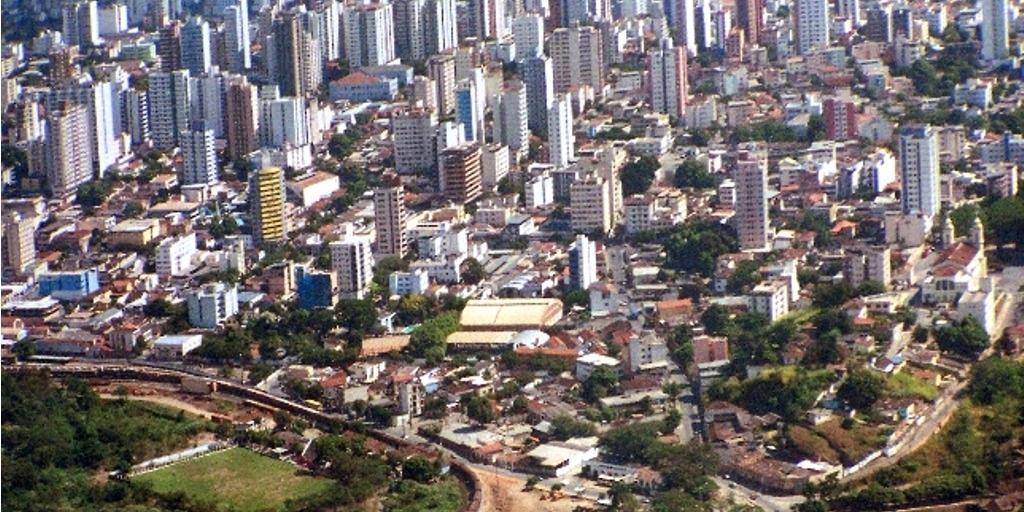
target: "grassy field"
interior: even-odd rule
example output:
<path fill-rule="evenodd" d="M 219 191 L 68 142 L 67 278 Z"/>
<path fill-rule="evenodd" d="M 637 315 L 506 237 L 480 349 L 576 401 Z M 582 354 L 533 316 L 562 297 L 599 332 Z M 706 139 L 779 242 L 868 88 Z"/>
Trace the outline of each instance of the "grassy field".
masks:
<path fill-rule="evenodd" d="M 231 448 L 217 453 L 150 472 L 134 478 L 136 482 L 148 483 L 158 493 L 168 493 L 180 491 L 199 501 L 214 504 L 228 504 L 231 510 L 242 512 L 257 512 L 280 510 L 286 500 L 316 495 L 336 484 L 330 480 L 304 474 L 291 464 L 261 455 L 244 448 Z"/>
<path fill-rule="evenodd" d="M 919 398 L 927 401 L 932 402 L 939 396 L 939 389 L 933 384 L 916 378 L 905 372 L 899 373 L 891 374 L 887 379 L 886 385 L 889 396 L 896 398 Z"/>

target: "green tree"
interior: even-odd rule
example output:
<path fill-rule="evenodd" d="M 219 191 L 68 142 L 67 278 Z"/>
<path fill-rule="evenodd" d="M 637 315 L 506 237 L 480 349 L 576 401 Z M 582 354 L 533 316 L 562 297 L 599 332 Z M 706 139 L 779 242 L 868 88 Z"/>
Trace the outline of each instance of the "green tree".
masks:
<path fill-rule="evenodd" d="M 447 312 L 426 320 L 412 333 L 408 349 L 411 354 L 417 357 L 424 357 L 433 363 L 443 360 L 446 350 L 446 340 L 448 336 L 459 328 L 459 312 Z"/>
<path fill-rule="evenodd" d="M 676 169 L 672 184 L 679 188 L 688 188 L 709 189 L 718 186 L 718 177 L 708 172 L 708 164 L 705 158 L 698 159 L 688 158 Z"/>
<path fill-rule="evenodd" d="M 700 319 L 705 328 L 705 331 L 709 334 L 715 335 L 724 333 L 726 329 L 731 323 L 730 315 L 728 309 L 724 306 L 713 304 L 706 309 L 702 314 Z"/>
<path fill-rule="evenodd" d="M 971 373 L 971 379 L 968 389 L 972 399 L 981 404 L 990 405 L 1006 398 L 1013 398 L 1019 400 L 1024 400 L 1024 363 L 996 356 L 991 356 L 973 366 Z"/>
<path fill-rule="evenodd" d="M 568 415 L 563 414 L 555 417 L 551 421 L 551 434 L 555 439 L 564 440 L 576 437 L 584 437 L 593 436 L 596 432 L 596 427 L 591 423 L 585 420 L 579 420 Z"/>
<path fill-rule="evenodd" d="M 850 407 L 856 409 L 869 409 L 881 397 L 885 387 L 885 380 L 873 371 L 861 368 L 850 373 L 837 392 L 837 397 Z"/>
<path fill-rule="evenodd" d="M 463 396 L 461 403 L 467 416 L 472 420 L 480 424 L 492 423 L 496 418 L 493 402 L 488 398 L 474 394 L 468 394 Z"/>
<path fill-rule="evenodd" d="M 468 258 L 464 261 L 461 275 L 462 273 L 462 281 L 467 284 L 474 285 L 479 283 L 486 277 L 484 267 L 479 261 L 474 258 Z"/>
<path fill-rule="evenodd" d="M 913 342 L 919 344 L 923 344 L 927 342 L 929 338 L 929 331 L 926 327 L 919 325 L 914 327 L 912 334 L 912 338 Z"/>
<path fill-rule="evenodd" d="M 968 203 L 952 211 L 949 216 L 954 226 L 954 232 L 956 236 L 966 236 L 974 225 L 975 220 L 978 216 L 980 211 L 976 205 Z"/>
<path fill-rule="evenodd" d="M 989 336 L 977 320 L 972 317 L 967 317 L 960 321 L 944 327 L 935 334 L 940 350 L 954 353 L 964 357 L 976 357 L 989 346 Z"/>
<path fill-rule="evenodd" d="M 612 368 L 601 366 L 594 369 L 583 384 L 582 395 L 585 400 L 590 403 L 596 403 L 599 399 L 610 395 L 618 388 L 618 377 L 616 373 Z"/>
<path fill-rule="evenodd" d="M 1024 242 L 1024 199 L 1017 197 L 1006 197 L 997 200 L 985 210 L 985 219 L 987 223 L 987 228 L 1001 251 L 1006 244 L 1013 244 L 1019 249 Z"/>
<path fill-rule="evenodd" d="M 656 172 L 660 168 L 660 164 L 656 158 L 649 156 L 643 156 L 637 160 L 629 163 L 624 166 L 621 173 L 622 189 L 624 195 L 629 195 L 647 192 L 655 177 Z"/>

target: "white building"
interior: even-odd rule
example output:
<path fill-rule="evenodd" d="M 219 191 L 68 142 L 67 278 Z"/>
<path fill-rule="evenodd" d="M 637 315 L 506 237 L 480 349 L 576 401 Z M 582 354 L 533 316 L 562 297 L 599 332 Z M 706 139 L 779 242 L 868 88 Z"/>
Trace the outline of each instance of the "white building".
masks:
<path fill-rule="evenodd" d="M 219 283 L 208 283 L 188 296 L 188 311 L 190 324 L 196 327 L 211 329 L 216 328 L 239 312 L 238 305 L 237 286 L 233 284 Z"/>
<path fill-rule="evenodd" d="M 672 38 L 664 38 L 659 41 L 656 48 L 652 49 L 649 59 L 649 76 L 651 96 L 651 108 L 656 112 L 665 113 L 681 119 L 685 117 L 687 98 L 687 63 L 686 52 L 683 48 L 674 46 Z"/>
<path fill-rule="evenodd" d="M 591 285 L 597 281 L 597 268 L 596 243 L 588 239 L 586 235 L 582 234 L 578 234 L 574 242 L 569 249 L 570 288 L 580 290 L 587 290 Z"/>
<path fill-rule="evenodd" d="M 982 46 L 982 59 L 989 62 L 997 62 L 1007 59 L 1009 55 L 1009 39 L 1008 4 L 1006 0 L 981 0 L 982 18 L 981 24 Z"/>
<path fill-rule="evenodd" d="M 528 179 L 524 185 L 525 197 L 525 204 L 526 208 L 541 208 L 554 203 L 554 181 L 551 175 L 546 171 L 542 171 L 533 175 Z"/>
<path fill-rule="evenodd" d="M 165 335 L 154 340 L 152 354 L 154 358 L 166 360 L 180 359 L 202 345 L 202 335 L 198 334 L 192 335 Z"/>
<path fill-rule="evenodd" d="M 393 137 L 394 153 L 396 170 L 400 173 L 424 172 L 433 168 L 437 165 L 437 156 L 435 142 L 435 136 L 437 132 L 437 118 L 435 112 L 429 109 L 411 109 L 394 114 L 391 119 L 391 130 Z"/>
<path fill-rule="evenodd" d="M 529 149 L 529 138 L 527 92 L 525 86 L 520 82 L 516 81 L 511 84 L 501 93 L 495 96 L 494 100 L 493 111 L 494 140 L 508 146 L 516 156 L 517 161 L 525 157 Z"/>
<path fill-rule="evenodd" d="M 189 71 L 184 69 L 171 72 L 154 72 L 149 75 L 149 89 L 148 93 L 150 130 L 154 145 L 157 149 L 168 150 L 180 145 L 180 134 L 187 133 L 189 128 L 190 112 L 190 103 Z"/>
<path fill-rule="evenodd" d="M 405 256 L 408 246 L 407 231 L 407 219 L 405 207 L 404 188 L 400 186 L 379 188 L 374 190 L 374 222 L 376 233 L 375 251 L 379 257 L 390 256 L 401 258 Z"/>
<path fill-rule="evenodd" d="M 751 311 L 765 315 L 772 323 L 788 313 L 789 309 L 789 305 L 788 288 L 785 282 L 774 280 L 761 283 L 752 290 L 750 297 Z"/>
<path fill-rule="evenodd" d="M 548 112 L 548 161 L 557 168 L 567 167 L 575 158 L 575 138 L 573 130 L 573 124 L 571 100 L 569 96 L 564 94 L 557 97 Z"/>
<path fill-rule="evenodd" d="M 590 176 L 570 184 L 571 225 L 575 232 L 606 234 L 610 232 L 613 227 L 612 222 L 612 209 L 610 188 L 608 183 L 605 179 L 595 176 Z"/>
<path fill-rule="evenodd" d="M 526 14 L 515 18 L 512 20 L 512 33 L 516 48 L 517 60 L 522 60 L 528 58 L 539 57 L 543 52 L 545 30 L 544 29 L 544 17 L 537 14 Z"/>
<path fill-rule="evenodd" d="M 510 168 L 510 162 L 509 147 L 502 144 L 490 144 L 483 146 L 481 154 L 481 186 L 486 189 L 491 190 L 497 187 L 499 182 L 508 175 Z"/>
<path fill-rule="evenodd" d="M 260 105 L 260 112 L 259 133 L 262 146 L 276 148 L 288 145 L 295 147 L 307 146 L 311 141 L 309 130 L 310 123 L 305 101 L 301 98 L 293 97 L 285 97 L 262 101 Z"/>
<path fill-rule="evenodd" d="M 200 184 L 211 185 L 219 182 L 217 155 L 216 151 L 214 130 L 201 121 L 192 124 L 191 130 L 181 136 L 182 142 L 183 164 L 182 185 L 193 185 Z"/>
<path fill-rule="evenodd" d="M 796 41 L 796 49 L 798 54 L 805 54 L 828 47 L 830 39 L 829 3 L 825 0 L 796 0 L 795 5 Z"/>
<path fill-rule="evenodd" d="M 186 235 L 168 238 L 160 242 L 156 249 L 156 270 L 158 275 L 175 277 L 188 275 L 193 269 L 192 259 L 197 253 L 196 236 L 194 232 Z"/>
<path fill-rule="evenodd" d="M 373 277 L 373 271 L 374 261 L 372 253 L 370 239 L 363 237 L 352 237 L 346 240 L 331 243 L 330 247 L 333 271 L 337 273 L 339 287 L 343 296 L 347 298 L 363 299 L 369 292 L 369 287 Z"/>
<path fill-rule="evenodd" d="M 576 361 L 575 372 L 576 379 L 580 382 L 584 382 L 588 379 L 595 369 L 602 367 L 610 368 L 620 376 L 623 374 L 622 366 L 619 360 L 615 358 L 595 353 L 590 353 L 585 355 L 578 357 Z"/>
<path fill-rule="evenodd" d="M 395 271 L 389 277 L 389 291 L 392 296 L 397 295 L 402 296 L 410 294 L 425 294 L 429 288 L 429 275 L 426 269 L 419 268 L 411 271 Z"/>
<path fill-rule="evenodd" d="M 395 38 L 392 13 L 393 5 L 388 2 L 348 5 L 343 12 L 346 57 L 353 68 L 360 67 L 386 65 L 395 60 Z"/>
<path fill-rule="evenodd" d="M 927 219 L 932 220 L 940 209 L 940 164 L 937 138 L 930 126 L 905 127 L 899 131 L 899 163 L 901 179 L 901 207 L 905 214 L 919 212 Z"/>

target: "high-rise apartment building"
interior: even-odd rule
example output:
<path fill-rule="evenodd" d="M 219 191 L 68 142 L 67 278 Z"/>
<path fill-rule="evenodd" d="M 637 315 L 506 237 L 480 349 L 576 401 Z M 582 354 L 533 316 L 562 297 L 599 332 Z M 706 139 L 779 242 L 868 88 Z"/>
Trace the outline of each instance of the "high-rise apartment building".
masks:
<path fill-rule="evenodd" d="M 603 50 L 601 43 L 601 33 L 597 28 L 590 26 L 577 26 L 568 28 L 559 28 L 552 32 L 549 41 L 549 48 L 554 73 L 553 77 L 554 93 L 559 94 L 569 92 L 579 87 L 589 86 L 598 98 L 602 95 L 604 76 Z"/>
<path fill-rule="evenodd" d="M 370 239 L 364 237 L 351 237 L 345 240 L 330 243 L 332 269 L 337 275 L 338 286 L 344 298 L 363 299 L 368 295 L 373 276 L 374 258 L 371 249 Z"/>
<path fill-rule="evenodd" d="M 229 158 L 235 160 L 243 158 L 258 148 L 257 134 L 257 123 L 259 115 L 258 93 L 255 85 L 249 83 L 244 76 L 236 76 L 225 80 L 225 87 L 224 124 L 226 143 L 226 153 Z"/>
<path fill-rule="evenodd" d="M 396 170 L 400 173 L 410 173 L 425 172 L 436 167 L 437 159 L 435 140 L 435 136 L 437 129 L 437 117 L 432 110 L 417 108 L 396 112 L 391 119 L 391 131 L 393 135 L 393 146 Z"/>
<path fill-rule="evenodd" d="M 1009 55 L 1009 45 L 1008 41 L 1009 25 L 1008 4 L 1006 0 L 981 0 L 982 14 L 981 32 L 982 38 L 982 59 L 989 62 L 1006 60 Z"/>
<path fill-rule="evenodd" d="M 287 235 L 287 228 L 285 216 L 285 197 L 284 174 L 283 169 L 276 167 L 267 167 L 250 173 L 249 186 L 249 200 L 251 211 L 253 228 L 252 232 L 254 239 L 263 242 L 282 242 Z"/>
<path fill-rule="evenodd" d="M 181 184 L 188 185 L 204 184 L 209 185 L 217 183 L 219 179 L 217 157 L 215 143 L 215 137 L 213 129 L 209 128 L 204 121 L 195 121 L 188 132 L 181 136 L 181 148 L 183 156 L 183 168 Z"/>
<path fill-rule="evenodd" d="M 264 52 L 264 58 L 268 76 L 272 82 L 278 85 L 281 95 L 303 97 L 317 94 L 322 80 L 322 54 L 319 41 L 315 39 L 302 22 L 306 13 L 304 9 L 299 8 L 285 12 L 280 19 L 274 21 Z"/>
<path fill-rule="evenodd" d="M 742 159 L 737 162 L 734 178 L 736 194 L 735 225 L 741 249 L 746 250 L 763 250 L 767 248 L 769 235 L 769 223 L 767 193 L 767 166 L 756 159 Z"/>
<path fill-rule="evenodd" d="M 514 81 L 506 84 L 504 89 L 500 94 L 496 95 L 493 107 L 494 139 L 499 142 L 508 146 L 510 150 L 521 157 L 525 157 L 529 149 L 528 102 L 526 88 L 522 82 Z"/>
<path fill-rule="evenodd" d="M 58 110 L 52 110 L 47 114 L 45 136 L 41 140 L 31 143 L 29 157 L 30 169 L 33 174 L 45 176 L 48 190 L 55 196 L 62 197 L 75 193 L 79 186 L 93 179 L 92 164 L 92 146 L 89 139 L 88 115 L 85 107 L 67 102 L 60 106 Z"/>
<path fill-rule="evenodd" d="M 471 142 L 461 144 L 444 149 L 440 154 L 440 175 L 443 192 L 446 198 L 457 203 L 464 203 L 473 201 L 482 195 L 481 180 L 481 147 L 479 143 Z"/>
<path fill-rule="evenodd" d="M 264 100 L 260 103 L 260 119 L 258 124 L 261 144 L 265 147 L 281 147 L 287 145 L 294 147 L 304 146 L 310 143 L 308 109 L 307 111 L 305 99 L 297 97 L 283 97 L 278 99 Z"/>
<path fill-rule="evenodd" d="M 583 234 L 577 234 L 575 241 L 569 248 L 570 288 L 577 290 L 586 290 L 597 281 L 596 244 Z"/>
<path fill-rule="evenodd" d="M 575 139 L 573 127 L 571 100 L 568 95 L 563 94 L 557 97 L 547 114 L 548 124 L 548 161 L 557 168 L 567 167 L 575 158 Z"/>
<path fill-rule="evenodd" d="M 680 119 L 684 118 L 687 98 L 687 62 L 686 51 L 681 47 L 674 46 L 671 38 L 663 38 L 652 51 L 649 58 L 649 72 L 651 108 L 656 112 L 668 114 Z"/>
<path fill-rule="evenodd" d="M 224 20 L 224 37 L 226 68 L 230 71 L 236 73 L 243 73 L 251 67 L 250 35 L 248 13 L 248 0 L 238 0 L 236 5 L 232 5 L 225 8 L 223 16 Z"/>
<path fill-rule="evenodd" d="M 219 73 L 210 73 L 199 76 L 192 75 L 189 81 L 190 91 L 190 104 L 189 117 L 190 121 L 204 121 L 207 127 L 213 130 L 215 138 L 224 139 L 224 103 L 225 99 L 224 76 Z"/>
<path fill-rule="evenodd" d="M 826 135 L 829 140 L 841 141 L 854 140 L 859 137 L 859 128 L 857 124 L 857 105 L 848 99 L 831 97 L 824 100 L 823 107 L 823 120 L 825 124 Z"/>
<path fill-rule="evenodd" d="M 738 26 L 744 30 L 745 34 L 745 40 L 751 44 L 757 44 L 760 39 L 760 35 L 763 28 L 763 0 L 737 0 L 736 5 L 736 19 Z"/>
<path fill-rule="evenodd" d="M 395 60 L 395 38 L 393 22 L 392 5 L 386 2 L 357 5 L 346 7 L 343 15 L 345 39 L 346 57 L 352 67 L 375 66 L 388 64 Z"/>
<path fill-rule="evenodd" d="M 796 44 L 798 54 L 805 54 L 828 47 L 830 40 L 830 32 L 828 0 L 796 0 L 795 4 Z"/>
<path fill-rule="evenodd" d="M 168 73 L 181 68 L 181 41 L 182 37 L 181 30 L 181 25 L 179 21 L 175 20 L 159 29 L 158 38 L 156 44 L 156 50 L 160 60 L 160 71 Z"/>
<path fill-rule="evenodd" d="M 189 82 L 190 74 L 188 70 L 181 69 L 170 72 L 155 72 L 150 74 L 149 85 L 150 127 L 154 145 L 157 149 L 168 150 L 180 145 L 180 135 L 188 131 L 190 118 L 190 91 Z"/>
<path fill-rule="evenodd" d="M 125 91 L 123 99 L 122 112 L 122 125 L 126 130 L 130 137 L 133 145 L 139 145 L 144 144 L 150 141 L 150 133 L 149 110 L 148 93 L 133 88 Z"/>
<path fill-rule="evenodd" d="M 515 18 L 512 22 L 512 32 L 516 47 L 516 54 L 517 60 L 522 61 L 526 59 L 539 57 L 543 54 L 545 30 L 544 29 L 544 20 L 543 16 L 536 14 L 527 14 Z"/>
<path fill-rule="evenodd" d="M 674 40 L 681 46 L 685 48 L 690 55 L 696 55 L 698 50 L 697 41 L 697 34 L 699 31 L 697 26 L 696 9 L 696 0 L 668 0 L 665 4 L 669 22 L 671 27 Z"/>
<path fill-rule="evenodd" d="M 446 117 L 454 111 L 455 107 L 455 56 L 449 53 L 434 55 L 429 58 L 427 64 L 429 77 L 435 84 L 437 99 L 436 101 L 438 117 Z"/>
<path fill-rule="evenodd" d="M 613 228 L 613 220 L 610 184 L 604 179 L 595 175 L 590 175 L 582 179 L 574 181 L 570 187 L 571 226 L 574 232 L 607 235 Z"/>
<path fill-rule="evenodd" d="M 3 269 L 15 272 L 21 272 L 35 260 L 35 246 L 34 235 L 36 224 L 34 219 L 15 212 L 11 211 L 3 214 L 2 230 L 3 234 Z"/>
<path fill-rule="evenodd" d="M 900 129 L 898 144 L 898 163 L 900 171 L 901 189 L 901 206 L 904 213 L 921 213 L 928 219 L 933 219 L 940 209 L 940 161 L 937 135 L 930 126 L 911 126 Z"/>
<path fill-rule="evenodd" d="M 66 2 L 61 9 L 62 21 L 62 34 L 66 43 L 71 46 L 84 47 L 96 46 L 100 43 L 98 8 L 96 0 L 89 0 L 83 1 L 79 0 Z"/>
<path fill-rule="evenodd" d="M 101 178 L 107 168 L 115 164 L 119 156 L 116 138 L 119 132 L 120 119 L 118 114 L 119 106 L 114 103 L 116 96 L 112 83 L 107 81 L 68 83 L 61 87 L 49 90 L 46 96 L 46 105 L 48 110 L 59 109 L 63 103 L 68 102 L 84 106 L 88 115 L 87 134 L 91 149 L 92 165 Z"/>
<path fill-rule="evenodd" d="M 209 23 L 197 16 L 189 19 L 181 29 L 181 66 L 189 70 L 191 75 L 198 76 L 209 72 L 213 64 L 212 60 L 213 54 Z"/>
<path fill-rule="evenodd" d="M 545 56 L 541 56 L 527 59 L 520 64 L 523 74 L 527 92 L 528 116 L 528 125 L 531 130 L 538 133 L 543 132 L 547 129 L 547 115 L 554 101 L 553 67 L 551 59 Z"/>
<path fill-rule="evenodd" d="M 379 257 L 389 256 L 404 257 L 406 253 L 408 244 L 406 229 L 406 216 L 404 194 L 404 187 L 398 186 L 374 189 L 374 211 L 376 238 L 375 254 Z"/>
<path fill-rule="evenodd" d="M 484 143 L 484 115 L 482 98 L 484 91 L 480 89 L 475 81 L 466 79 L 460 82 L 455 88 L 455 120 L 463 126 L 465 140 Z"/>

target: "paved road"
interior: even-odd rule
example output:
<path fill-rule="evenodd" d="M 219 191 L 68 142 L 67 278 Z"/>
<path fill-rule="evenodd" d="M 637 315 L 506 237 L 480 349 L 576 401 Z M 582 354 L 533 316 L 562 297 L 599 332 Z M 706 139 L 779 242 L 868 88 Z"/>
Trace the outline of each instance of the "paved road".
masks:
<path fill-rule="evenodd" d="M 763 495 L 756 491 L 739 484 L 731 480 L 720 477 L 714 477 L 713 479 L 719 487 L 721 496 L 727 499 L 731 498 L 737 503 L 757 506 L 768 512 L 786 512 L 791 510 L 797 505 L 805 501 L 804 497 L 799 495 L 785 496 L 777 496 Z"/>
<path fill-rule="evenodd" d="M 606 267 L 616 285 L 626 285 L 628 280 L 626 247 L 622 246 L 607 246 L 605 249 Z"/>

